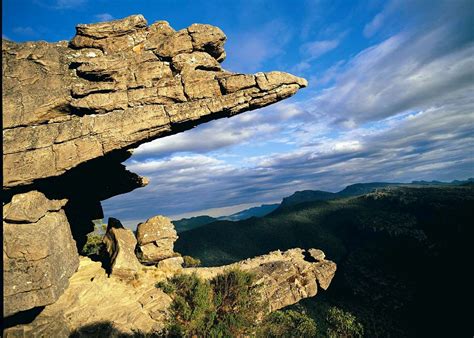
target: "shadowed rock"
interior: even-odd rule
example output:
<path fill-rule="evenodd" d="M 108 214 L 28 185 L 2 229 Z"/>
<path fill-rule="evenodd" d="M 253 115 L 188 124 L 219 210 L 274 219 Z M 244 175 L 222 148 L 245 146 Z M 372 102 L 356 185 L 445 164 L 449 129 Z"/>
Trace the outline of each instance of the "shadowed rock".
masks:
<path fill-rule="evenodd" d="M 141 268 L 141 266 L 135 255 L 134 251 L 137 243 L 136 239 L 132 231 L 123 227 L 119 220 L 110 217 L 108 224 L 106 233 L 104 237 L 103 241 L 110 256 L 111 266 L 111 275 L 126 280 L 130 280 L 134 278 L 136 274 Z"/>
<path fill-rule="evenodd" d="M 79 261 L 75 243 L 72 237 L 68 221 L 62 208 L 68 200 L 49 200 L 41 193 L 34 190 L 28 193 L 15 195 L 10 203 L 5 205 L 3 211 L 3 268 L 4 316 L 8 316 L 18 312 L 49 304 L 55 302 L 68 286 L 68 279 L 76 271 Z"/>

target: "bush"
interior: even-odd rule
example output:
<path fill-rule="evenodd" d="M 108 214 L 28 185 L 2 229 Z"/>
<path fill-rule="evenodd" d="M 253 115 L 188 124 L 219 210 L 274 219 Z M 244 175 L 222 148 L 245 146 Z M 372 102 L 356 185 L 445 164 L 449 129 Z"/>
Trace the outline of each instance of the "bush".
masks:
<path fill-rule="evenodd" d="M 102 223 L 102 220 L 99 225 L 98 222 L 94 220 L 94 228 L 93 232 L 89 233 L 87 236 L 87 241 L 81 250 L 80 254 L 86 256 L 98 256 L 102 254 L 105 250 L 105 246 L 102 241 L 106 230 L 107 224 Z"/>
<path fill-rule="evenodd" d="M 169 283 L 172 287 L 166 285 L 162 283 L 157 283 L 157 287 L 164 287 L 168 291 L 172 290 L 171 321 L 168 327 L 168 335 L 175 336 L 198 336 L 225 337 L 247 335 L 255 331 L 255 321 L 261 309 L 253 282 L 254 275 L 237 270 L 232 270 L 216 277 L 209 281 L 202 280 L 195 275 L 178 275 L 172 278 Z"/>
<path fill-rule="evenodd" d="M 307 314 L 292 310 L 287 310 L 285 311 L 276 311 L 267 316 L 260 326 L 257 332 L 257 337 L 315 337 L 317 332 L 316 323 Z"/>
<path fill-rule="evenodd" d="M 201 265 L 201 261 L 199 259 L 191 257 L 192 256 L 183 256 L 184 263 L 184 267 L 186 268 L 193 267 L 197 267 Z"/>
<path fill-rule="evenodd" d="M 328 311 L 327 317 L 326 319 L 328 323 L 329 327 L 327 333 L 329 337 L 362 337 L 364 333 L 364 329 L 361 323 L 358 322 L 356 317 L 350 313 L 336 307 L 331 307 Z"/>
<path fill-rule="evenodd" d="M 87 241 L 81 251 L 81 254 L 85 256 L 99 255 L 103 249 L 104 245 L 102 241 L 103 240 L 103 236 L 95 233 L 92 233 L 87 236 Z"/>

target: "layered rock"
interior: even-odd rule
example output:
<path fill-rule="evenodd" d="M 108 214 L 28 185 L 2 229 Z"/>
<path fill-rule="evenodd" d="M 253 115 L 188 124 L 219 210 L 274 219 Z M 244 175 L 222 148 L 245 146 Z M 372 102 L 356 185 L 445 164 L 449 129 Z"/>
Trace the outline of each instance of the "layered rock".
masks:
<path fill-rule="evenodd" d="M 4 337 L 68 337 L 73 333 L 78 333 L 78 336 L 109 337 L 107 330 L 112 326 L 118 331 L 130 334 L 134 331 L 147 332 L 159 331 L 164 327 L 167 311 L 172 299 L 161 290 L 155 287 L 155 282 L 161 278 L 159 274 L 144 271 L 140 271 L 140 279 L 127 283 L 115 278 L 109 278 L 99 262 L 93 262 L 89 258 L 81 257 L 79 269 L 70 279 L 70 286 L 57 302 L 45 308 L 41 313 L 31 324 L 18 326 L 7 329 L 4 333 Z"/>
<path fill-rule="evenodd" d="M 156 216 L 149 219 L 145 222 L 138 225 L 137 230 L 137 236 L 139 256 L 141 262 L 147 264 L 155 264 L 164 259 L 172 257 L 176 254 L 173 252 L 174 243 L 178 238 L 177 233 L 170 219 L 162 216 Z"/>
<path fill-rule="evenodd" d="M 80 249 L 84 243 L 86 234 L 94 229 L 91 220 L 103 217 L 100 201 L 147 184 L 147 180 L 127 171 L 121 163 L 129 157 L 132 149 L 145 142 L 189 129 L 201 123 L 265 106 L 291 96 L 307 85 L 306 80 L 281 72 L 259 73 L 254 75 L 236 74 L 223 70 L 220 64 L 225 58 L 224 44 L 226 37 L 219 28 L 207 25 L 193 25 L 178 32 L 162 21 L 149 25 L 140 14 L 120 20 L 96 24 L 78 26 L 73 40 L 56 43 L 37 42 L 17 43 L 2 39 L 3 121 L 3 201 L 6 211 L 4 215 L 4 289 L 5 315 L 53 303 L 66 288 L 68 278 L 77 269 L 78 257 L 72 233 Z M 112 274 L 128 279 L 140 266 L 133 254 L 120 248 L 133 246 L 134 236 L 124 229 L 110 227 L 106 241 L 113 258 Z M 170 269 L 179 268 L 179 261 L 167 261 Z M 156 249 L 149 260 L 157 260 Z M 54 322 L 61 327 L 59 319 Z"/>
<path fill-rule="evenodd" d="M 166 22 L 160 21 L 149 26 L 141 14 L 120 20 L 103 23 L 77 26 L 76 35 L 70 43 L 62 42 L 55 44 L 41 42 L 18 44 L 3 39 L 4 133 L 3 157 L 4 163 L 4 188 L 30 184 L 39 179 L 57 176 L 85 162 L 107 155 L 114 151 L 133 148 L 146 141 L 188 129 L 202 122 L 265 106 L 290 96 L 307 84 L 305 80 L 286 73 L 276 72 L 245 75 L 224 71 L 220 65 L 225 55 L 223 47 L 226 37 L 220 29 L 212 26 L 196 24 L 176 32 Z"/>
<path fill-rule="evenodd" d="M 57 302 L 46 307 L 42 313 L 30 324 L 17 326 L 6 330 L 4 337 L 32 336 L 67 337 L 72 333 L 82 334 L 86 336 L 111 336 L 111 334 L 131 334 L 137 331 L 145 334 L 157 333 L 164 328 L 169 314 L 168 310 L 172 299 L 160 289 L 156 287 L 156 283 L 172 276 L 178 272 L 188 274 L 195 273 L 202 278 L 211 278 L 230 269 L 238 269 L 255 273 L 257 277 L 255 284 L 260 285 L 259 289 L 264 302 L 268 304 L 267 311 L 273 311 L 296 302 L 303 298 L 314 296 L 320 287 L 326 290 L 334 275 L 337 265 L 331 261 L 309 262 L 305 260 L 302 249 L 293 249 L 285 252 L 278 251 L 223 267 L 213 268 L 186 268 L 177 270 L 173 268 L 143 267 L 137 274 L 134 280 L 126 283 L 114 278 L 109 278 L 99 263 L 91 261 L 87 258 L 82 258 L 78 272 L 71 277 L 70 286 Z M 170 258 L 160 262 L 164 262 L 177 258 Z"/>
<path fill-rule="evenodd" d="M 131 230 L 124 228 L 118 219 L 110 218 L 108 224 L 106 233 L 104 237 L 103 241 L 110 256 L 111 271 L 111 275 L 126 280 L 134 279 L 136 274 L 141 268 L 141 266 L 135 254 L 135 248 L 137 244 L 136 238 Z"/>
<path fill-rule="evenodd" d="M 257 276 L 256 284 L 261 285 L 259 289 L 262 299 L 267 305 L 267 311 L 271 312 L 292 304 L 296 303 L 302 299 L 315 296 L 318 291 L 318 284 L 321 289 L 326 290 L 331 282 L 336 270 L 336 264 L 331 261 L 323 259 L 316 261 L 306 261 L 303 249 L 295 248 L 285 252 L 275 251 L 265 255 L 232 264 L 226 266 L 207 268 L 189 268 L 184 270 L 185 273 L 195 273 L 202 278 L 209 279 L 228 270 L 237 269 L 253 273 Z"/>
<path fill-rule="evenodd" d="M 72 237 L 68 221 L 64 212 L 63 208 L 68 200 L 50 200 L 43 194 L 37 191 L 31 191 L 27 193 L 14 195 L 10 203 L 4 205 L 3 214 L 3 268 L 4 316 L 8 316 L 17 312 L 27 310 L 39 306 L 43 306 L 55 302 L 68 286 L 68 279 L 76 271 L 79 261 L 75 243 Z"/>

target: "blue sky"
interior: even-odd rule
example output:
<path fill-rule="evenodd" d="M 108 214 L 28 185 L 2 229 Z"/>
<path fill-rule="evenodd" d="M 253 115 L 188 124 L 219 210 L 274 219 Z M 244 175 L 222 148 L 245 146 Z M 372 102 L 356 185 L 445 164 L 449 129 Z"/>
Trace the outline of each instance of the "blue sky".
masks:
<path fill-rule="evenodd" d="M 276 70 L 286 71 L 309 79 L 309 86 L 290 99 L 266 108 L 202 125 L 192 130 L 142 145 L 126 163 L 129 169 L 150 179 L 149 186 L 103 202 L 106 216 L 114 216 L 131 225 L 157 214 L 177 217 L 203 214 L 220 215 L 258 204 L 276 202 L 297 190 L 316 189 L 335 191 L 355 182 L 465 179 L 474 175 L 474 4 L 472 0 L 425 1 L 167 1 L 36 0 L 31 1 L 3 0 L 3 36 L 14 41 L 39 40 L 53 41 L 68 40 L 74 36 L 76 24 L 120 18 L 133 14 L 143 14 L 148 21 L 166 20 L 177 30 L 195 23 L 208 23 L 220 27 L 227 35 L 225 68 L 231 71 L 249 73 Z"/>

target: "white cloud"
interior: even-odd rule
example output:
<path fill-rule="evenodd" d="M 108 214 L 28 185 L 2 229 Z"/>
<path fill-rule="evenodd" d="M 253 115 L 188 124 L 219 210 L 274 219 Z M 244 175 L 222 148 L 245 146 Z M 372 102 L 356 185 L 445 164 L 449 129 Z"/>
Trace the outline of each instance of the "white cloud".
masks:
<path fill-rule="evenodd" d="M 275 19 L 258 27 L 258 29 L 242 32 L 234 36 L 229 36 L 226 44 L 226 48 L 228 57 L 224 62 L 224 67 L 232 71 L 247 73 L 263 69 L 264 62 L 286 53 L 285 46 L 289 41 L 292 36 L 292 29 L 281 20 Z"/>
<path fill-rule="evenodd" d="M 306 55 L 307 55 L 309 60 L 313 60 L 323 55 L 339 46 L 340 41 L 337 39 L 333 39 L 331 40 L 321 40 L 305 43 L 301 48 L 301 52 Z"/>
<path fill-rule="evenodd" d="M 95 18 L 100 21 L 110 21 L 114 19 L 114 18 L 111 14 L 107 13 L 103 13 L 95 15 Z"/>
<path fill-rule="evenodd" d="M 384 13 L 379 13 L 368 23 L 364 26 L 363 33 L 366 38 L 369 38 L 373 36 L 380 28 L 384 22 L 385 17 Z"/>
<path fill-rule="evenodd" d="M 347 60 L 335 63 L 324 75 L 323 80 L 331 87 L 313 92 L 313 97 L 303 102 L 287 101 L 264 109 L 209 123 L 188 132 L 173 136 L 162 144 L 142 148 L 128 165 L 129 169 L 151 176 L 149 186 L 105 202 L 104 207 L 108 215 L 126 219 L 147 218 L 156 214 L 176 215 L 249 203 L 256 204 L 275 201 L 303 189 L 339 190 L 348 184 L 371 181 L 449 180 L 466 178 L 474 175 L 474 98 L 474 45 L 467 11 L 427 11 L 423 23 L 392 35 Z M 240 153 L 232 152 L 231 146 L 238 146 L 247 149 Z M 267 146 L 279 142 L 283 148 Z M 254 152 L 261 145 L 265 151 Z M 384 14 L 387 22 L 394 19 Z"/>

